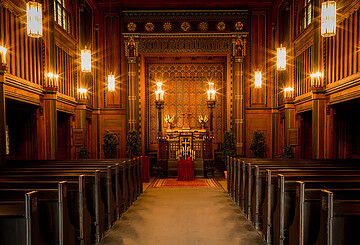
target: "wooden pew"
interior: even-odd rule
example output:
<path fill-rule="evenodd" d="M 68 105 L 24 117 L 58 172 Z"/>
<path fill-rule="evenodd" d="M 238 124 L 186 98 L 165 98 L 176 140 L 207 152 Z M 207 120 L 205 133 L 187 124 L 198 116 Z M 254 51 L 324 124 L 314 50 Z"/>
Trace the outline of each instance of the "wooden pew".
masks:
<path fill-rule="evenodd" d="M 90 212 L 91 216 L 91 227 L 92 241 L 99 242 L 105 231 L 105 227 L 104 224 L 106 223 L 105 214 L 105 206 L 102 198 L 100 180 L 100 171 L 96 170 L 93 175 L 89 174 L 85 175 L 86 200 L 87 207 Z M 38 181 L 65 181 L 79 183 L 80 174 L 74 173 L 63 174 L 57 173 L 46 174 L 40 173 L 35 173 L 31 175 L 14 174 L 10 175 L 0 176 L 0 181 L 15 181 L 19 179 L 30 182 L 35 180 Z"/>
<path fill-rule="evenodd" d="M 86 204 L 86 199 L 85 176 L 81 175 L 78 182 L 71 181 L 67 182 L 67 190 L 69 202 L 69 211 L 71 223 L 75 226 L 76 236 L 78 238 L 77 243 L 82 244 L 91 244 L 91 216 Z M 58 188 L 58 181 L 54 181 L 18 180 L 14 180 L 8 179 L 4 180 L 0 178 L 0 189 L 5 189 L 28 190 L 30 189 L 40 191 L 46 189 L 53 189 Z"/>
<path fill-rule="evenodd" d="M 286 175 L 287 179 L 296 181 L 299 180 L 317 180 L 329 179 L 329 175 L 333 180 L 340 180 L 349 178 L 353 179 L 355 176 L 360 176 L 360 171 L 349 171 L 340 173 L 336 170 L 330 171 L 318 170 L 320 171 L 302 172 L 295 170 L 289 173 L 278 171 L 273 171 L 267 170 L 266 184 L 264 201 L 262 205 L 262 210 L 261 214 L 262 218 L 262 231 L 264 239 L 268 242 L 270 242 L 272 238 L 273 216 L 274 212 L 276 212 L 277 204 L 276 206 L 277 196 L 277 191 L 278 183 L 277 178 L 272 178 L 272 174 L 276 176 L 276 175 L 281 174 Z"/>
<path fill-rule="evenodd" d="M 321 202 L 320 223 L 319 235 L 315 245 L 329 244 L 333 245 L 354 244 L 360 244 L 359 228 L 360 228 L 360 190 L 339 190 L 332 192 L 326 190 L 322 190 Z"/>
<path fill-rule="evenodd" d="M 136 198 L 138 196 L 142 193 L 142 160 L 141 162 L 142 157 L 139 157 L 132 160 L 137 160 L 134 169 L 133 163 L 129 159 L 121 162 L 122 159 L 96 159 L 74 160 L 54 160 L 56 161 L 51 160 L 21 161 L 10 161 L 9 165 L 16 167 L 22 167 L 30 165 L 28 164 L 39 166 L 45 165 L 49 166 L 60 165 L 69 165 L 73 166 L 79 165 L 83 166 L 86 165 L 99 166 L 114 164 L 120 164 L 120 170 L 123 171 L 121 168 L 121 164 L 125 164 L 126 172 L 128 173 L 123 172 L 122 180 L 126 180 L 127 181 L 120 182 L 122 192 L 123 194 L 123 198 L 122 202 L 123 204 L 122 211 L 126 210 Z M 121 210 L 121 206 L 117 206 L 117 211 Z M 119 217 L 121 212 L 117 212 L 116 217 Z M 131 175 L 130 177 L 125 175 L 130 173 Z M 131 188 L 131 191 L 126 189 L 123 188 Z M 133 168 L 129 170 L 128 167 Z"/>
<path fill-rule="evenodd" d="M 252 220 L 256 229 L 259 229 L 260 224 L 259 223 L 260 219 L 259 215 L 262 213 L 261 209 L 265 198 L 266 190 L 271 194 L 271 191 L 275 189 L 268 186 L 265 185 L 271 183 L 266 181 L 271 180 L 271 176 L 267 171 L 267 170 L 271 171 L 276 176 L 277 173 L 286 172 L 295 172 L 301 171 L 305 173 L 310 172 L 321 171 L 325 169 L 329 171 L 335 171 L 339 172 L 342 171 L 355 170 L 359 170 L 360 168 L 356 166 L 352 167 L 345 167 L 341 171 L 338 167 L 331 164 L 329 165 L 323 164 L 319 166 L 315 164 L 314 166 L 307 165 L 303 166 L 296 166 L 296 165 L 291 168 L 289 166 L 271 167 L 260 167 L 256 165 L 250 167 L 254 168 L 253 175 L 252 175 L 246 179 L 250 180 L 245 184 L 245 194 L 240 196 L 244 196 L 244 201 L 248 217 Z"/>
<path fill-rule="evenodd" d="M 75 228 L 70 221 L 70 216 L 68 210 L 68 203 L 67 182 L 63 181 L 58 183 L 58 189 L 44 189 L 38 192 L 38 208 L 40 229 L 40 233 L 43 240 L 46 244 L 72 245 L 76 244 Z M 20 191 L 21 195 L 25 195 L 30 190 L 2 189 L 0 189 L 0 197 L 2 202 L 6 201 L 11 198 L 11 195 L 18 195 L 16 192 Z M 8 235 L 12 233 L 6 234 Z"/>
<path fill-rule="evenodd" d="M 319 233 L 320 221 L 321 197 L 321 190 L 326 189 L 330 191 L 335 191 L 343 189 L 360 189 L 360 179 L 356 179 L 354 180 L 341 180 L 337 181 L 333 180 L 315 181 L 296 181 L 295 186 L 296 186 L 295 209 L 293 212 L 294 217 L 289 228 L 289 244 L 293 245 L 297 244 L 302 245 L 315 243 Z"/>
<path fill-rule="evenodd" d="M 115 200 L 120 199 L 115 196 L 113 185 L 112 177 L 115 172 L 110 166 L 100 168 L 96 167 L 85 167 L 77 169 L 75 167 L 69 168 L 68 166 L 64 167 L 38 167 L 30 166 L 27 168 L 18 168 L 14 169 L 10 168 L 7 168 L 1 171 L 0 176 L 14 174 L 32 174 L 41 173 L 42 175 L 49 174 L 73 174 L 77 175 L 82 174 L 91 175 L 97 170 L 99 171 L 101 192 L 102 194 L 101 196 L 105 205 L 105 226 L 109 229 L 112 225 L 115 220 L 116 210 L 116 205 Z"/>
<path fill-rule="evenodd" d="M 32 191 L 25 194 L 17 192 L 16 193 L 12 192 L 12 197 L 7 196 L 6 201 L 0 201 L 0 239 L 2 244 L 13 245 L 45 245 L 45 243 L 42 239 L 40 232 L 39 216 L 38 209 L 38 195 L 37 191 Z M 15 194 L 19 194 L 21 196 L 13 198 Z"/>
<path fill-rule="evenodd" d="M 265 198 L 263 205 L 262 216 L 262 224 L 263 234 L 267 241 L 273 240 L 273 244 L 284 244 L 285 236 L 283 232 L 285 227 L 288 227 L 289 217 L 289 210 L 285 213 L 285 207 L 290 207 L 289 203 L 294 203 L 295 195 L 287 195 L 285 198 L 285 193 L 288 194 L 285 190 L 285 177 L 288 183 L 294 183 L 299 180 L 314 180 L 318 181 L 327 180 L 342 180 L 351 179 L 351 180 L 360 178 L 360 171 L 351 171 L 345 172 L 318 170 L 320 171 L 306 172 L 297 171 L 295 172 L 282 172 L 280 175 L 277 171 L 278 178 L 273 177 L 270 181 L 267 179 L 268 190 L 266 191 Z"/>

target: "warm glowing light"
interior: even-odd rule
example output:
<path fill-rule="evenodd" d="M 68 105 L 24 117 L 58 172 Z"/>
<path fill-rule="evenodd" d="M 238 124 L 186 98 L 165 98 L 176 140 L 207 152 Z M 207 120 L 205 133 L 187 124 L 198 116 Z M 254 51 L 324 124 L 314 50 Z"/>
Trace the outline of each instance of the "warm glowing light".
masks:
<path fill-rule="evenodd" d="M 112 75 L 108 75 L 108 91 L 111 92 L 115 92 L 115 76 L 111 74 Z"/>
<path fill-rule="evenodd" d="M 209 89 L 207 91 L 207 99 L 210 100 L 215 100 L 215 94 L 216 92 L 214 88 L 214 83 L 212 82 L 207 83 L 209 84 Z"/>
<path fill-rule="evenodd" d="M 82 100 L 86 100 L 87 89 L 81 88 L 79 90 L 78 88 L 79 95 L 79 99 Z"/>
<path fill-rule="evenodd" d="M 311 84 L 309 84 L 313 87 L 321 87 L 321 78 L 322 74 L 319 72 L 315 73 L 314 73 L 310 75 L 311 79 Z"/>
<path fill-rule="evenodd" d="M 53 73 L 49 73 L 47 74 L 48 80 L 47 86 L 50 87 L 58 87 L 58 81 L 59 75 L 55 74 L 55 76 Z"/>
<path fill-rule="evenodd" d="M 157 82 L 157 90 L 155 91 L 156 99 L 157 101 L 162 100 L 164 100 L 164 91 L 162 89 L 162 84 L 161 82 Z"/>
<path fill-rule="evenodd" d="M 322 3 L 321 18 L 321 35 L 324 37 L 330 37 L 335 35 L 336 33 L 336 2 L 334 1 L 327 1 Z"/>
<path fill-rule="evenodd" d="M 261 71 L 255 71 L 255 88 L 261 88 L 262 82 L 262 75 Z"/>
<path fill-rule="evenodd" d="M 35 2 L 30 1 L 26 4 L 27 10 L 27 35 L 31 37 L 37 38 L 41 37 L 43 32 L 42 21 L 42 4 Z"/>
<path fill-rule="evenodd" d="M 282 47 L 282 45 L 278 48 L 277 49 L 277 70 L 286 70 L 286 47 Z"/>
<path fill-rule="evenodd" d="M 81 50 L 81 71 L 84 72 L 91 72 L 91 50 L 87 49 L 86 45 L 85 48 L 86 49 Z"/>
<path fill-rule="evenodd" d="M 7 49 L 5 47 L 1 46 L 0 47 L 0 64 L 6 64 L 6 55 Z"/>
<path fill-rule="evenodd" d="M 292 93 L 293 95 L 293 88 L 291 87 L 286 87 L 288 88 L 284 88 L 284 98 L 286 99 L 291 98 L 293 97 Z"/>

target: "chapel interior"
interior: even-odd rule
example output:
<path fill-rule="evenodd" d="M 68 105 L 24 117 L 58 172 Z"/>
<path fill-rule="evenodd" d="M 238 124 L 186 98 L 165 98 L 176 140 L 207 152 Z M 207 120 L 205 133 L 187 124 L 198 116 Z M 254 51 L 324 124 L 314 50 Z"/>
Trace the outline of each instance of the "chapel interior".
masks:
<path fill-rule="evenodd" d="M 150 1 L 128 0 L 0 0 L 0 244 L 220 244 L 360 244 L 360 146 L 360 0 L 227 0 L 156 0 Z"/>

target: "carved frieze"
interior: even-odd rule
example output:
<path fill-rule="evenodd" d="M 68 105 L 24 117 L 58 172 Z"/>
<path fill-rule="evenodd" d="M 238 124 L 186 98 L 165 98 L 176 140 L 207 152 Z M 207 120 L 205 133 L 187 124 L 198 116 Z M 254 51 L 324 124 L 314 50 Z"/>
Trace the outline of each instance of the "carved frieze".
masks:
<path fill-rule="evenodd" d="M 169 38 L 159 39 L 147 39 L 143 38 L 139 40 L 138 46 L 139 44 L 138 51 L 141 53 L 184 53 L 207 52 L 224 52 L 228 53 L 232 51 L 233 47 L 232 43 L 231 38 L 215 39 L 201 39 L 197 38 L 189 39 L 173 39 Z"/>
<path fill-rule="evenodd" d="M 221 10 L 205 11 L 196 10 L 190 11 L 185 11 L 124 11 L 123 14 L 125 29 L 130 33 L 136 32 L 141 33 L 154 32 L 158 33 L 167 32 L 177 33 L 188 32 L 194 33 L 209 32 L 236 32 L 245 31 L 247 27 L 248 11 L 246 10 L 220 11 Z"/>

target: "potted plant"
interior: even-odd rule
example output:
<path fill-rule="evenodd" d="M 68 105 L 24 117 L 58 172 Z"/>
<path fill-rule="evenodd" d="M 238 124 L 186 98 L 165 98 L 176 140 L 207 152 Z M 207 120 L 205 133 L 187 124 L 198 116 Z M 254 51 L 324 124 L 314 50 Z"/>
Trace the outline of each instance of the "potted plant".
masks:
<path fill-rule="evenodd" d="M 287 158 L 294 158 L 294 154 L 292 148 L 293 147 L 289 145 L 285 145 L 283 148 L 283 155 L 280 157 L 284 159 Z"/>
<path fill-rule="evenodd" d="M 225 160 L 227 156 L 234 157 L 235 157 L 236 153 L 236 143 L 234 133 L 231 131 L 228 131 L 224 132 L 222 148 L 223 153 Z"/>
<path fill-rule="evenodd" d="M 103 136 L 104 143 L 103 143 L 102 147 L 104 152 L 105 158 L 114 158 L 114 154 L 118 145 L 119 145 L 118 138 L 113 132 L 107 130 Z"/>
<path fill-rule="evenodd" d="M 127 153 L 130 158 L 134 157 L 135 156 L 140 156 L 141 154 L 141 141 L 139 133 L 137 130 L 133 130 L 129 131 L 126 139 Z"/>
<path fill-rule="evenodd" d="M 236 153 L 236 142 L 234 133 L 231 131 L 227 131 L 225 132 L 224 132 L 222 148 L 224 159 L 225 161 L 228 155 L 230 157 L 235 157 Z M 227 177 L 227 171 L 224 171 L 225 177 L 226 179 Z"/>
<path fill-rule="evenodd" d="M 79 149 L 79 151 L 77 153 L 77 159 L 89 159 L 90 157 L 90 152 L 88 148 L 84 145 Z"/>
<path fill-rule="evenodd" d="M 250 150 L 252 151 L 254 159 L 255 158 L 264 158 L 266 154 L 266 149 L 264 133 L 263 132 L 259 130 L 255 130 L 253 134 L 253 137 L 250 146 Z"/>

